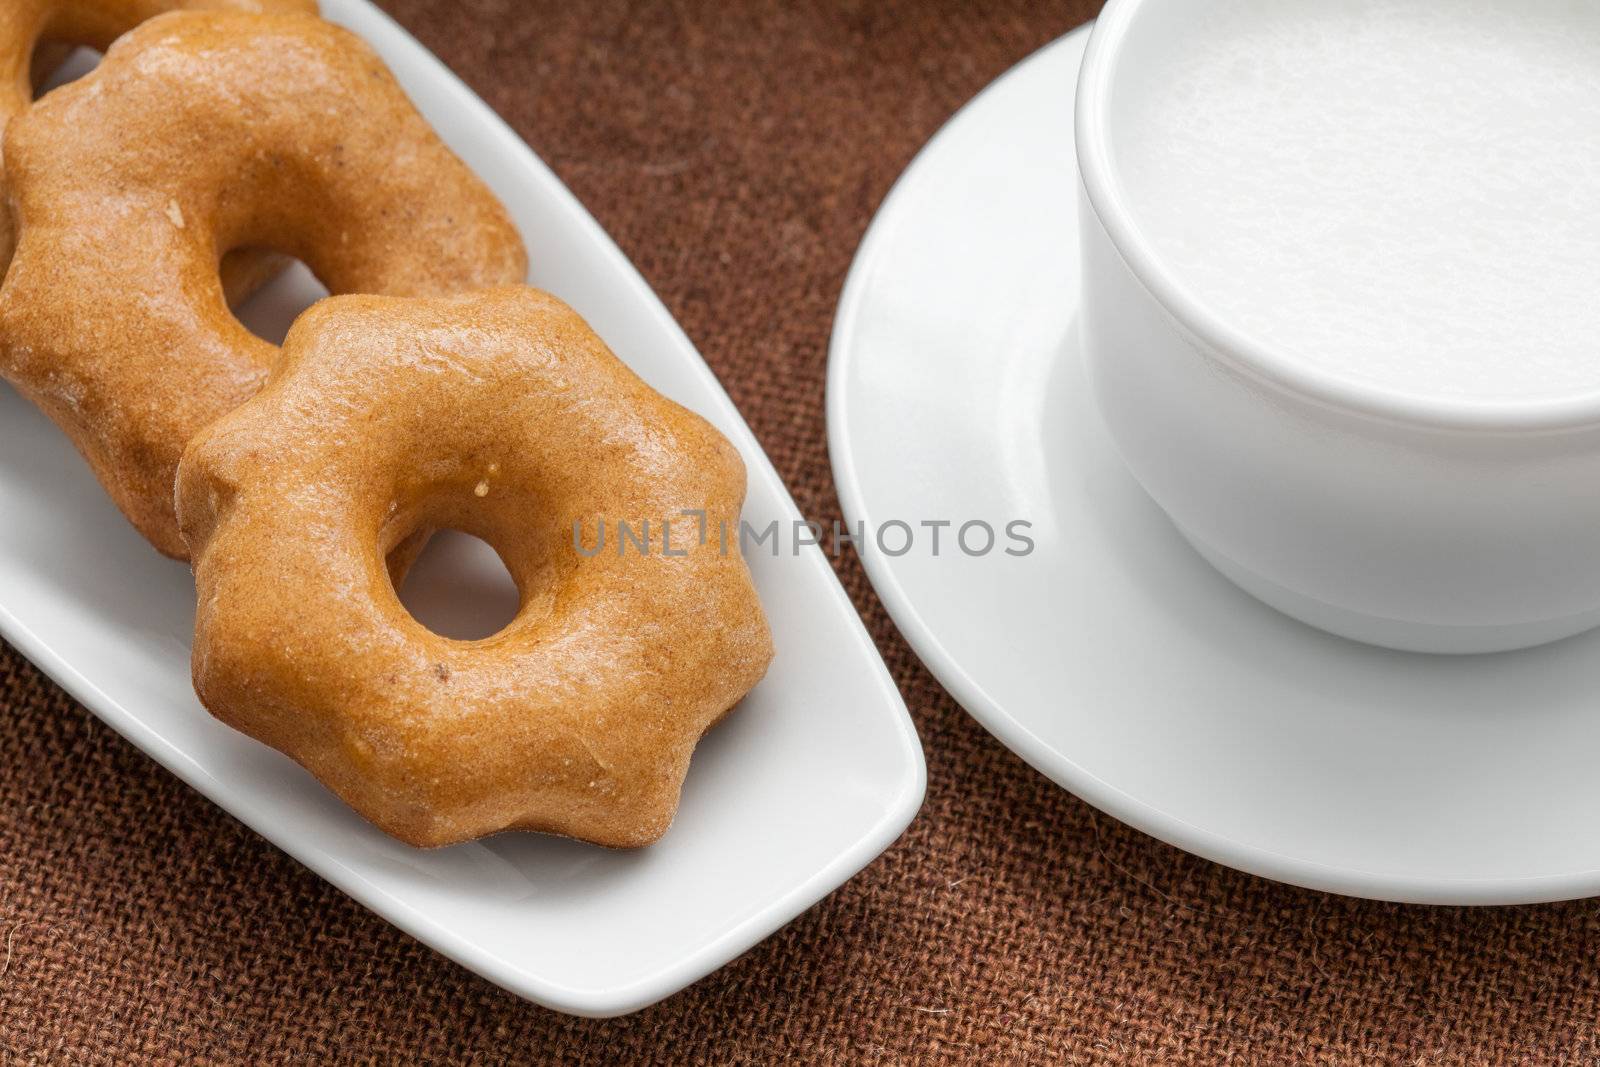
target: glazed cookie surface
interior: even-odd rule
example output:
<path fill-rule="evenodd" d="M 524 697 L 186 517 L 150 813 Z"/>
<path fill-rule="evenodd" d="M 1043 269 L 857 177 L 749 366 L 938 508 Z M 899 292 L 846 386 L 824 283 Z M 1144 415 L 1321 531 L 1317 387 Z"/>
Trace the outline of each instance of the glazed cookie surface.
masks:
<path fill-rule="evenodd" d="M 51 93 L 11 123 L 4 138 L 8 179 L 20 230 L 15 257 L 0 292 L 0 372 L 66 430 L 124 514 L 161 551 L 180 558 L 185 552 L 173 512 L 173 478 L 184 447 L 199 429 L 256 393 L 279 351 L 250 333 L 229 313 L 218 277 L 219 251 L 239 247 L 268 248 L 301 258 L 331 291 L 426 296 L 521 281 L 527 266 L 520 238 L 494 195 L 437 138 L 374 53 L 350 33 L 312 16 L 177 12 L 149 20 L 116 41 L 94 73 Z"/>
<path fill-rule="evenodd" d="M 544 293 L 518 286 L 433 301 L 341 296 L 315 305 L 291 328 L 280 367 L 258 396 L 202 432 L 183 457 L 178 510 L 193 556 L 199 598 L 193 665 L 197 693 L 215 716 L 298 760 L 372 823 L 414 845 L 439 846 L 513 827 L 555 833 L 615 847 L 647 845 L 668 829 L 697 739 L 761 679 L 772 655 L 771 636 L 736 537 L 746 478 L 737 450 L 707 422 L 654 392 L 617 359 L 574 311 Z M 422 527 L 456 528 L 494 546 L 520 589 L 520 611 L 504 630 L 478 642 L 447 639 L 427 630 L 403 608 L 383 564 L 391 545 Z M 616 536 L 624 522 L 639 540 Z"/>
<path fill-rule="evenodd" d="M 258 13 L 317 12 L 316 0 L 6 0 L 0 7 L 0 129 L 32 104 L 35 85 L 73 48 L 80 45 L 104 52 L 117 37 L 150 18 L 175 10 L 233 10 Z M 266 255 L 242 252 L 230 255 L 222 270 L 229 295 L 242 295 L 274 272 L 277 259 Z M 12 256 L 15 236 L 9 212 L 0 210 L 0 275 Z"/>

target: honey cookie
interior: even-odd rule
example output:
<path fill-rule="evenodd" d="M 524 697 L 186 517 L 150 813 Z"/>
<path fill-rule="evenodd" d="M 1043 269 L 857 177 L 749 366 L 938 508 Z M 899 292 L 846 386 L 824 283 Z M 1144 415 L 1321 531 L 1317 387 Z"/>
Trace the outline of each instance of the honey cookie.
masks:
<path fill-rule="evenodd" d="M 118 36 L 156 15 L 175 10 L 229 9 L 256 13 L 289 12 L 316 13 L 316 0 L 7 0 L 0 8 L 0 133 L 10 120 L 32 104 L 35 88 L 78 45 L 104 52 Z M 267 253 L 244 249 L 228 251 L 219 267 L 225 290 L 233 301 L 241 299 L 271 277 L 288 261 Z M 0 276 L 10 261 L 14 246 L 13 224 L 8 211 L 0 210 Z"/>
<path fill-rule="evenodd" d="M 549 832 L 616 847 L 647 845 L 669 828 L 696 741 L 760 680 L 773 654 L 769 630 L 739 546 L 715 532 L 737 522 L 745 489 L 744 465 L 733 446 L 707 422 L 653 391 L 616 358 L 576 313 L 546 293 L 518 286 L 428 301 L 350 295 L 320 302 L 296 321 L 272 379 L 257 397 L 213 424 L 192 441 L 180 468 L 177 503 L 200 594 L 192 665 L 199 698 L 216 717 L 292 756 L 378 827 L 414 845 L 439 846 L 510 828 Z M 455 641 L 427 631 L 400 603 L 383 560 L 411 530 L 455 527 L 494 546 L 520 589 L 520 612 L 502 631 L 481 641 Z"/>
<path fill-rule="evenodd" d="M 181 451 L 198 430 L 255 394 L 278 357 L 278 348 L 250 334 L 228 310 L 218 276 L 218 251 L 235 247 L 269 248 L 301 259 L 332 292 L 429 296 L 522 280 L 527 262 L 518 234 L 497 199 L 435 135 L 373 51 L 348 32 L 313 16 L 175 12 L 149 20 L 119 39 L 93 73 L 48 95 L 10 124 L 5 137 L 6 169 L 19 227 L 17 251 L 0 292 L 0 371 L 70 435 L 120 509 L 160 551 L 181 558 L 185 551 L 173 513 L 173 479 Z"/>

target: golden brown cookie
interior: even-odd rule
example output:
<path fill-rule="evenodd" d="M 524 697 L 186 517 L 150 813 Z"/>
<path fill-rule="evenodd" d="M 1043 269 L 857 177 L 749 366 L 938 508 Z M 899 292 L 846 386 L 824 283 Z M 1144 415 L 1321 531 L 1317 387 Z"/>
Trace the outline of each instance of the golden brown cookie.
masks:
<path fill-rule="evenodd" d="M 199 600 L 192 669 L 199 698 L 218 718 L 292 756 L 376 825 L 413 845 L 442 846 L 512 827 L 551 832 L 619 848 L 651 843 L 669 827 L 696 741 L 761 678 L 772 655 L 771 637 L 736 536 L 746 474 L 735 448 L 707 422 L 653 391 L 616 358 L 575 312 L 549 295 L 518 285 L 443 300 L 338 297 L 313 306 L 293 325 L 279 369 L 257 397 L 209 427 L 189 447 L 179 473 L 179 514 L 193 557 Z M 456 528 L 495 547 L 521 591 L 520 612 L 502 632 L 480 641 L 449 640 L 426 629 L 403 608 L 383 564 L 389 548 L 420 527 Z M 638 540 L 617 539 L 623 522 Z"/>
<path fill-rule="evenodd" d="M 229 9 L 250 12 L 317 12 L 316 0 L 3 0 L 0 4 L 0 134 L 10 120 L 31 106 L 35 85 L 64 58 L 73 46 L 86 46 L 104 52 L 117 37 L 151 17 L 173 10 Z M 225 289 L 231 298 L 241 298 L 279 270 L 284 261 L 279 257 L 245 250 L 229 251 L 220 267 Z M 0 276 L 10 260 L 14 245 L 14 233 L 9 211 L 0 210 Z"/>
<path fill-rule="evenodd" d="M 312 16 L 179 13 L 155 17 L 116 41 L 94 73 L 47 96 L 10 124 L 5 141 L 6 167 L 20 229 L 17 251 L 0 293 L 0 371 L 71 436 L 119 507 L 159 550 L 179 558 L 186 552 L 173 515 L 173 476 L 184 447 L 195 432 L 253 395 L 278 357 L 278 348 L 251 335 L 227 309 L 217 272 L 219 250 L 243 246 L 268 248 L 300 257 L 332 292 L 435 295 L 522 280 L 527 264 L 520 239 L 497 199 L 435 135 L 373 52 L 351 34 Z"/>

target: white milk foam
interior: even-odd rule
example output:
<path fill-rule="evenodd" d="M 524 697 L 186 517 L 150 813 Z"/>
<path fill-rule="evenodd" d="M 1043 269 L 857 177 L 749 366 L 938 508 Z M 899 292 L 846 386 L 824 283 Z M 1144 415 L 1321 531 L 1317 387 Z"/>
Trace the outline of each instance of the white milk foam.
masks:
<path fill-rule="evenodd" d="M 1158 36 L 1135 25 L 1113 95 L 1114 156 L 1140 228 L 1192 292 L 1248 335 L 1347 377 L 1362 377 L 1409 393 L 1479 399 L 1544 398 L 1600 390 L 1600 0 L 1173 0 L 1159 6 L 1180 25 Z"/>

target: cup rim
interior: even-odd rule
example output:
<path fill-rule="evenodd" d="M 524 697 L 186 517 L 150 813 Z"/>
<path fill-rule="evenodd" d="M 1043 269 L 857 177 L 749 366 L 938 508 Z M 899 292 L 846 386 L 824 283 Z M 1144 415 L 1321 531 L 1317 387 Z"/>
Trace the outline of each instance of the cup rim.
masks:
<path fill-rule="evenodd" d="M 1413 393 L 1365 378 L 1343 375 L 1255 338 L 1211 307 L 1175 274 L 1140 229 L 1114 166 L 1107 113 L 1112 82 L 1128 30 L 1139 12 L 1150 5 L 1146 0 L 1108 0 L 1092 29 L 1079 75 L 1075 113 L 1075 147 L 1084 194 L 1115 249 L 1135 278 L 1178 323 L 1205 343 L 1212 353 L 1255 378 L 1332 407 L 1388 420 L 1443 429 L 1515 432 L 1568 429 L 1600 421 L 1600 389 L 1570 396 L 1499 400 Z"/>

